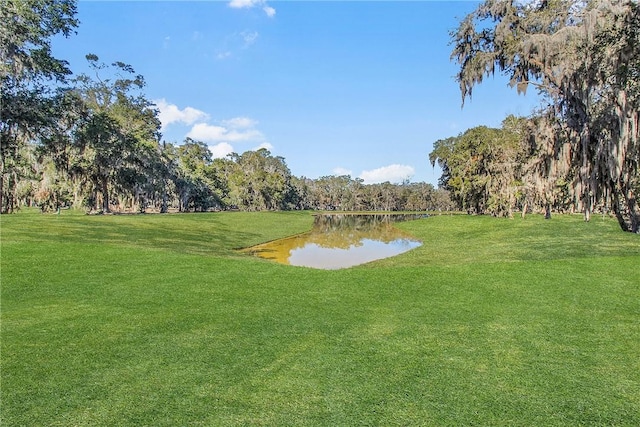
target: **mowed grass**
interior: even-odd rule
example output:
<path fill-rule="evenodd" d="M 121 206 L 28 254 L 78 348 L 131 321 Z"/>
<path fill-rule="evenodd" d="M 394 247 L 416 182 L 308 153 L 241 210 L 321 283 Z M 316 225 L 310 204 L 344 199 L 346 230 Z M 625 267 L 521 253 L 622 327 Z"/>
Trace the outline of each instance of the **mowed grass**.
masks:
<path fill-rule="evenodd" d="M 1 217 L 1 424 L 5 426 L 224 426 L 485 425 L 498 426 L 597 425 L 640 426 L 640 237 L 619 231 L 614 220 L 595 217 L 587 224 L 578 216 L 556 216 L 548 222 L 538 216 L 510 220 L 464 216 L 437 216 L 397 225 L 424 241 L 424 246 L 399 256 L 344 270 L 326 271 L 275 264 L 238 253 L 235 249 L 305 231 L 314 221 L 309 213 L 229 213 L 122 216 L 86 216 L 64 212 L 61 216 L 26 213 Z"/>

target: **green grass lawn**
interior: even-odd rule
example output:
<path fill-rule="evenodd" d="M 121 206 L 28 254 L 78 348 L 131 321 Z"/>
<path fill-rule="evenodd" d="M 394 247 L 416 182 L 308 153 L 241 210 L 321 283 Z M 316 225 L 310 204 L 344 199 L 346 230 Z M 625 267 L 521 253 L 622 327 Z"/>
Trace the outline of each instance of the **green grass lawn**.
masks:
<path fill-rule="evenodd" d="M 230 213 L 122 216 L 85 216 L 66 211 L 59 216 L 29 212 L 1 217 L 1 425 L 6 426 L 234 426 L 474 425 L 499 426 L 595 425 L 640 426 L 640 236 L 621 232 L 614 220 L 595 217 L 587 224 L 578 216 L 556 216 L 548 222 L 536 215 L 512 220 L 464 216 L 437 216 L 397 225 L 424 241 L 424 245 L 403 255 L 344 270 L 326 271 L 281 265 L 237 253 L 234 249 L 308 230 L 314 221 L 309 213 Z"/>

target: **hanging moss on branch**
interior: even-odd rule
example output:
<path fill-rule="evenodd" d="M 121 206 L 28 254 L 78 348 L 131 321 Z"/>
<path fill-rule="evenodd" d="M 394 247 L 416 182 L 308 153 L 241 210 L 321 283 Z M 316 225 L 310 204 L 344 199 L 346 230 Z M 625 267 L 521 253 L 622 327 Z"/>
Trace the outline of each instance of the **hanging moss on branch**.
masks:
<path fill-rule="evenodd" d="M 640 7 L 637 2 L 612 0 L 582 1 L 538 1 L 532 2 L 487 0 L 465 18 L 451 35 L 454 47 L 451 58 L 461 66 L 457 76 L 463 100 L 471 96 L 474 87 L 497 71 L 507 75 L 511 86 L 522 92 L 532 85 L 543 95 L 547 103 L 545 113 L 536 118 L 534 138 L 542 157 L 537 172 L 541 178 L 549 180 L 569 180 L 571 193 L 588 221 L 595 205 L 604 204 L 611 207 L 624 231 L 640 232 L 640 211 L 637 200 L 640 151 L 638 139 L 640 58 Z"/>

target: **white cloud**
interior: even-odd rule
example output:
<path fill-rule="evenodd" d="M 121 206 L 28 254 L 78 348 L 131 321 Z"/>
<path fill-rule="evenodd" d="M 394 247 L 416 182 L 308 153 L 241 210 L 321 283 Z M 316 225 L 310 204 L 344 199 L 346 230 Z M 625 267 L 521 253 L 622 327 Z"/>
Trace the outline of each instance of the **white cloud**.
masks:
<path fill-rule="evenodd" d="M 255 129 L 236 129 L 225 126 L 221 126 L 204 123 L 196 123 L 186 136 L 198 140 L 211 143 L 222 142 L 262 141 L 265 139 L 263 134 L 259 131 Z"/>
<path fill-rule="evenodd" d="M 275 16 L 276 12 L 274 8 L 270 6 L 268 6 L 266 0 L 230 0 L 228 4 L 230 8 L 243 9 L 247 9 L 259 6 L 261 6 L 266 15 L 271 18 L 271 17 Z"/>
<path fill-rule="evenodd" d="M 372 170 L 362 172 L 359 177 L 367 184 L 380 183 L 388 181 L 392 183 L 399 183 L 410 178 L 415 174 L 415 170 L 413 167 L 406 165 L 393 164 L 388 166 L 383 167 Z"/>
<path fill-rule="evenodd" d="M 253 148 L 253 151 L 257 151 L 260 149 L 266 149 L 270 151 L 274 149 L 273 145 L 267 142 L 264 142 L 257 146 L 258 147 Z"/>
<path fill-rule="evenodd" d="M 339 167 L 337 167 L 332 170 L 332 172 L 337 176 L 350 176 L 354 173 L 352 171 L 345 168 Z"/>
<path fill-rule="evenodd" d="M 194 139 L 199 140 L 210 142 L 214 142 L 218 141 L 225 140 L 224 136 L 228 133 L 228 129 L 220 126 L 211 125 L 204 123 L 201 123 L 194 125 L 186 136 Z"/>
<path fill-rule="evenodd" d="M 180 109 L 175 104 L 171 104 L 164 99 L 154 100 L 154 102 L 159 111 L 158 115 L 163 129 L 172 123 L 180 123 L 193 126 L 185 136 L 211 145 L 211 150 L 216 157 L 223 157 L 234 151 L 230 143 L 241 142 L 252 142 L 259 145 L 254 149 L 265 148 L 270 150 L 274 147 L 267 142 L 263 133 L 256 129 L 257 121 L 245 116 L 241 116 L 219 121 L 215 124 L 207 123 L 209 114 L 191 107 Z"/>
<path fill-rule="evenodd" d="M 234 56 L 239 51 L 248 49 L 257 42 L 259 35 L 258 31 L 245 30 L 240 32 L 236 32 L 229 34 L 221 41 L 220 45 L 216 50 L 216 59 L 220 60 L 224 60 Z"/>
<path fill-rule="evenodd" d="M 243 48 L 247 48 L 254 44 L 257 40 L 260 34 L 256 31 L 251 31 L 245 30 L 247 31 L 243 31 L 239 34 L 244 42 Z"/>
<path fill-rule="evenodd" d="M 260 0 L 231 0 L 229 3 L 229 7 L 234 8 L 250 8 L 255 6 Z"/>
<path fill-rule="evenodd" d="M 237 129 L 241 129 L 252 128 L 256 126 L 258 122 L 254 120 L 247 117 L 238 117 L 222 121 L 222 124 L 230 128 Z"/>
<path fill-rule="evenodd" d="M 210 117 L 205 112 L 191 107 L 186 107 L 181 110 L 174 104 L 170 104 L 164 99 L 155 100 L 154 102 L 159 111 L 158 117 L 164 130 L 170 123 L 182 123 L 188 125 L 190 125 L 199 121 L 207 120 Z"/>
<path fill-rule="evenodd" d="M 222 142 L 215 145 L 208 147 L 211 153 L 213 158 L 223 158 L 230 154 L 234 152 L 234 148 L 230 144 L 225 142 Z"/>
<path fill-rule="evenodd" d="M 263 10 L 267 15 L 267 16 L 271 18 L 271 17 L 275 16 L 276 12 L 276 10 L 272 7 L 268 6 L 264 6 L 263 9 Z"/>

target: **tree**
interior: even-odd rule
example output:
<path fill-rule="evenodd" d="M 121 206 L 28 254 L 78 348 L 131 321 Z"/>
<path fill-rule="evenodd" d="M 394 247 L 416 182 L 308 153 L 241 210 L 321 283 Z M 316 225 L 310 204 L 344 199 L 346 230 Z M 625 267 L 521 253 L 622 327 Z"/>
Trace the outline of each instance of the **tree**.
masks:
<path fill-rule="evenodd" d="M 205 143 L 187 137 L 183 144 L 178 147 L 178 166 L 175 184 L 178 195 L 180 211 L 194 210 L 199 211 L 205 211 L 212 207 L 223 207 L 222 195 L 217 194 L 215 190 L 219 186 L 217 168 L 218 163 L 214 166 L 211 152 Z"/>
<path fill-rule="evenodd" d="M 509 76 L 509 83 L 521 92 L 532 84 L 547 98 L 549 105 L 539 124 L 542 128 L 540 145 L 546 144 L 554 162 L 567 165 L 565 177 L 571 179 L 571 190 L 579 201 L 586 221 L 597 203 L 606 203 L 611 206 L 623 230 L 637 232 L 640 228 L 640 214 L 635 193 L 637 185 L 639 164 L 638 121 L 638 90 L 640 46 L 639 37 L 640 7 L 637 2 L 617 0 L 572 1 L 548 0 L 533 2 L 487 0 L 463 20 L 452 36 L 454 46 L 452 57 L 461 66 L 457 77 L 463 99 L 472 95 L 472 89 L 497 70 Z"/>
<path fill-rule="evenodd" d="M 291 178 L 291 183 L 292 191 L 290 200 L 289 205 L 291 209 L 299 210 L 310 209 L 314 206 L 310 195 L 310 191 L 309 184 L 312 181 L 307 178 L 303 177 L 300 178 L 293 176 Z"/>
<path fill-rule="evenodd" d="M 262 148 L 256 151 L 248 151 L 240 155 L 233 153 L 230 157 L 237 166 L 229 176 L 228 181 L 231 204 L 249 210 L 277 210 L 290 208 L 293 203 L 294 206 L 293 187 L 291 181 L 292 176 L 284 158 L 272 155 L 267 149 Z"/>
<path fill-rule="evenodd" d="M 104 212 L 111 212 L 110 193 L 115 185 L 120 193 L 124 192 L 133 196 L 133 204 L 143 204 L 146 199 L 148 179 L 153 170 L 150 166 L 154 163 L 153 159 L 159 156 L 160 122 L 157 116 L 158 112 L 142 92 L 145 85 L 144 79 L 141 75 L 137 75 L 131 66 L 120 62 L 113 63 L 110 71 L 116 79 L 102 78 L 101 71 L 109 68 L 100 62 L 96 55 L 90 54 L 86 56 L 97 77 L 92 78 L 85 74 L 75 78 L 77 95 L 85 104 L 84 116 L 75 133 L 75 144 L 80 160 L 77 165 L 92 185 L 91 194 L 88 198 L 90 209 L 101 207 Z M 98 193 L 101 199 L 99 204 Z"/>
<path fill-rule="evenodd" d="M 511 216 L 516 202 L 516 196 L 520 175 L 517 165 L 521 160 L 523 135 L 519 133 L 519 120 L 511 115 L 503 123 L 503 129 L 497 129 L 481 126 L 470 129 L 456 137 L 452 137 L 434 142 L 434 149 L 430 154 L 430 160 L 433 166 L 437 162 L 443 171 L 440 181 L 441 186 L 451 192 L 452 199 L 458 204 L 459 209 L 478 214 L 490 213 L 497 216 Z"/>
<path fill-rule="evenodd" d="M 406 202 L 404 209 L 412 211 L 419 211 L 436 210 L 443 207 L 437 206 L 434 187 L 430 184 L 422 182 L 410 183 L 405 186 L 409 190 L 406 198 Z"/>
<path fill-rule="evenodd" d="M 52 124 L 50 107 L 53 100 L 61 94 L 47 83 L 54 82 L 63 84 L 70 72 L 65 61 L 54 58 L 51 52 L 50 39 L 58 33 L 69 37 L 79 22 L 75 19 L 76 5 L 75 0 L 5 0 L 0 2 L 0 86 L 0 213 L 12 212 L 16 205 L 16 191 L 18 183 L 25 174 L 24 164 L 29 161 L 21 155 L 30 151 L 26 146 L 32 142 Z"/>

